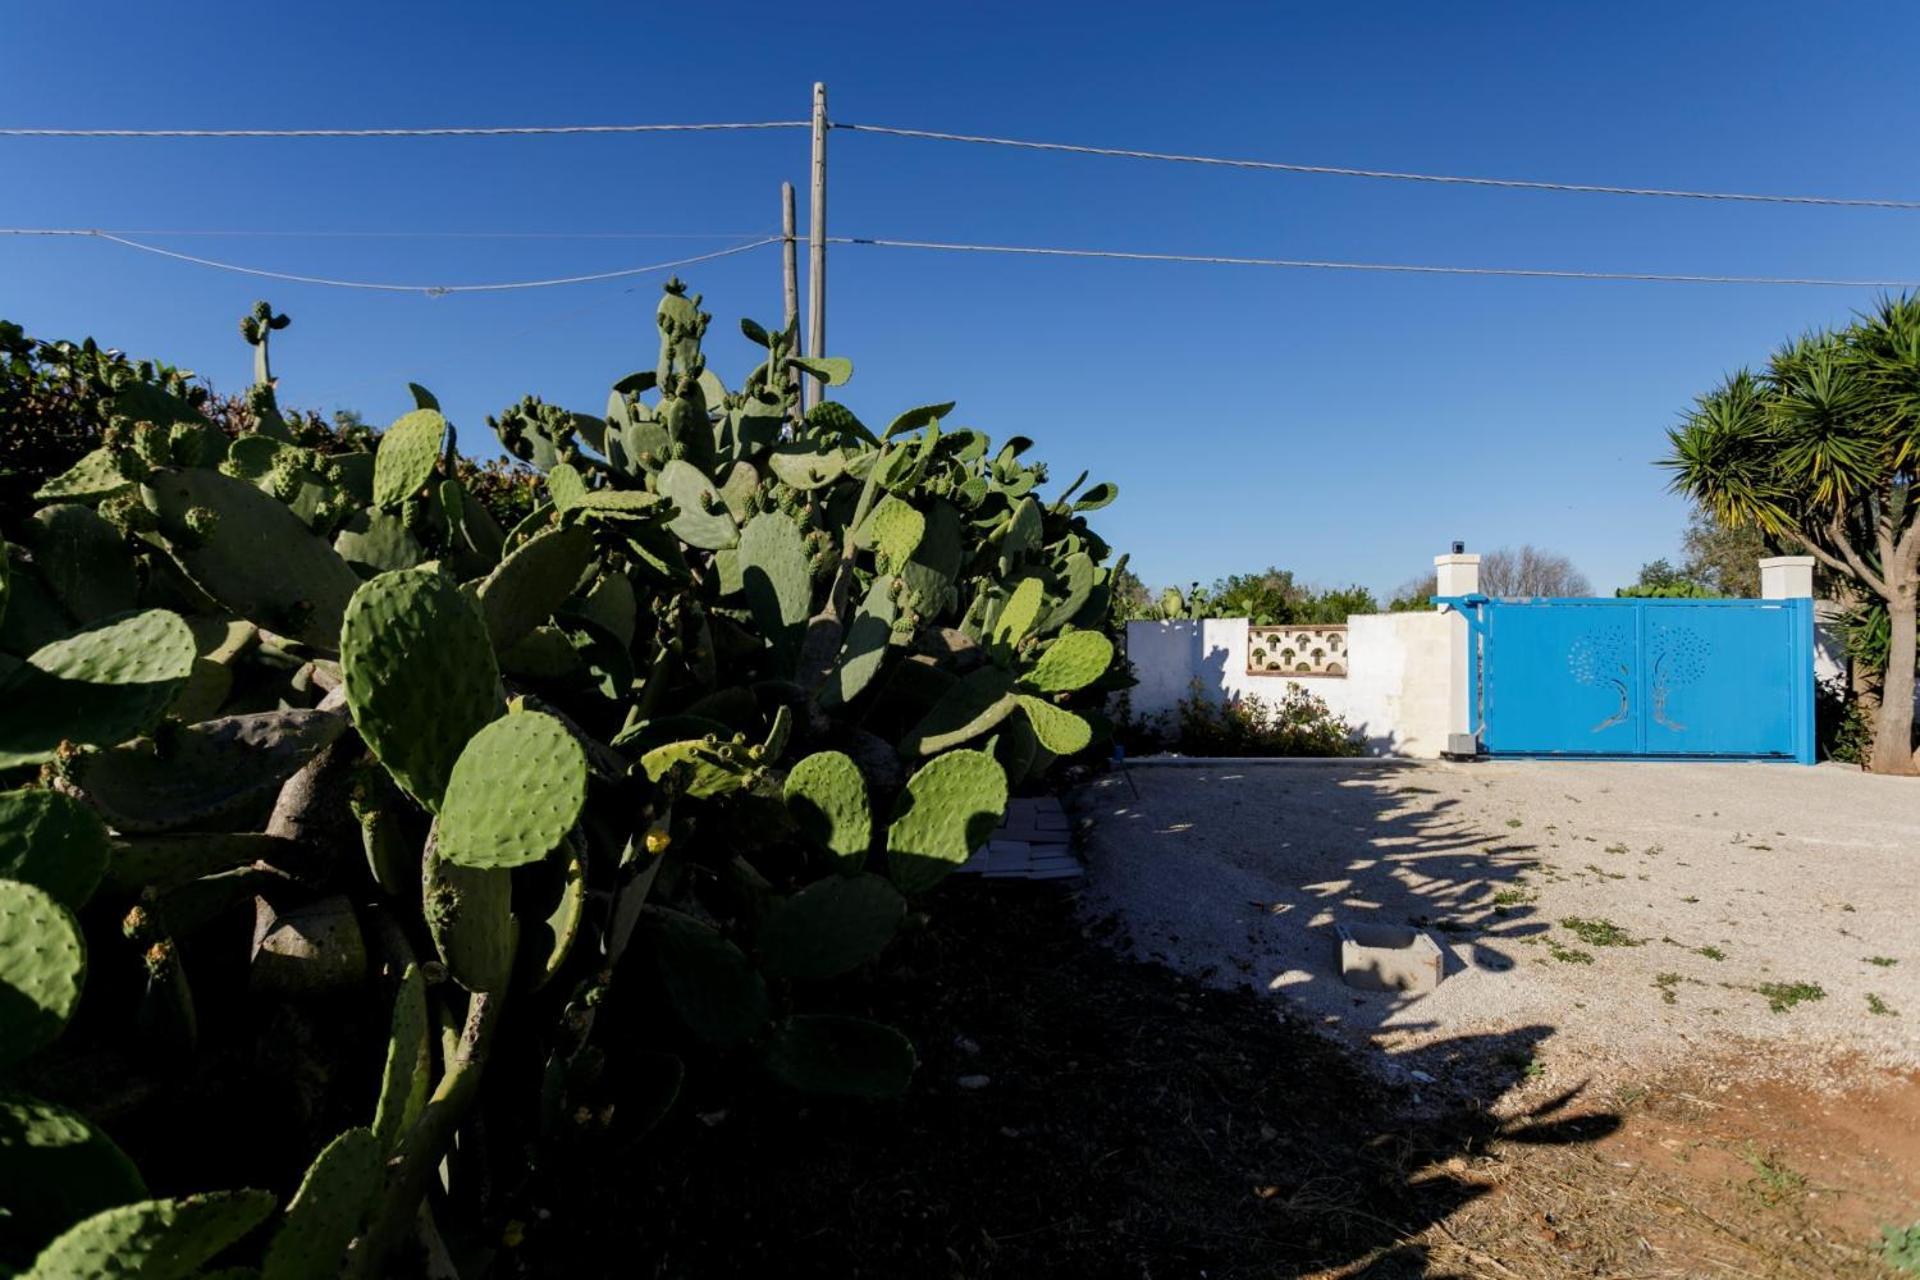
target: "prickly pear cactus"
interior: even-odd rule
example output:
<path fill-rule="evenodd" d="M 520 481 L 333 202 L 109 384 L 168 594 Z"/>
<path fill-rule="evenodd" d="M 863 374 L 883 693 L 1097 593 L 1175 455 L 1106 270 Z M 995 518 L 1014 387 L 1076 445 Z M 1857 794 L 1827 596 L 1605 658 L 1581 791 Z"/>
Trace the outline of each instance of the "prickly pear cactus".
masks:
<path fill-rule="evenodd" d="M 435 409 L 421 408 L 405 415 L 392 424 L 382 436 L 375 457 L 373 498 L 376 505 L 389 508 L 397 507 L 426 488 L 434 472 L 447 428 L 446 420 Z"/>
<path fill-rule="evenodd" d="M 911 1042 L 893 1028 L 862 1019 L 835 1015 L 798 1015 L 775 1027 L 761 1059 L 771 1075 L 803 1093 L 871 1099 L 897 1098 L 906 1092 L 918 1062 Z"/>
<path fill-rule="evenodd" d="M 996 759 L 981 751 L 958 750 L 936 757 L 910 778 L 894 811 L 887 838 L 888 869 L 891 879 L 903 892 L 916 893 L 930 889 L 980 848 L 1003 819 L 1008 795 L 1005 774 Z"/>
<path fill-rule="evenodd" d="M 436 948 L 449 973 L 468 991 L 482 993 L 503 991 L 511 978 L 520 929 L 512 908 L 512 878 L 505 868 L 469 868 L 448 862 L 437 853 L 431 837 L 423 864 L 422 911 Z"/>
<path fill-rule="evenodd" d="M 364 1221 L 381 1187 L 384 1171 L 382 1147 L 369 1128 L 349 1129 L 323 1148 L 305 1174 L 266 1253 L 261 1271 L 261 1280 L 331 1280 L 339 1275 L 350 1242 L 363 1229 Z"/>
<path fill-rule="evenodd" d="M 1075 631 L 1059 636 L 1020 679 L 1021 687 L 1036 692 L 1050 694 L 1080 690 L 1093 683 L 1110 669 L 1113 659 L 1113 644 L 1105 635 L 1094 631 Z"/>
<path fill-rule="evenodd" d="M 448 862 L 469 868 L 507 868 L 539 861 L 557 847 L 579 817 L 586 796 L 587 765 L 583 749 L 565 727 L 549 715 L 510 707 L 510 713 L 486 726 L 471 739 L 453 767 L 439 818 L 439 855 Z"/>
<path fill-rule="evenodd" d="M 7 711 L 0 723 L 0 769 L 50 760 L 62 741 L 106 747 L 147 732 L 156 724 L 191 673 L 196 649 L 191 631 L 177 615 L 159 608 L 108 619 L 40 648 L 0 680 L 0 703 Z"/>
<path fill-rule="evenodd" d="M 436 568 L 426 567 L 381 575 L 359 587 L 347 608 L 341 634 L 341 661 L 347 700 L 356 730 L 402 788 L 429 811 L 437 812 L 456 761 L 472 736 L 495 717 L 500 708 L 498 674 L 486 625 L 469 599 Z"/>
<path fill-rule="evenodd" d="M 872 838 L 872 813 L 865 779 L 851 757 L 836 751 L 817 752 L 798 761 L 786 776 L 784 795 L 786 804 L 802 835 L 813 845 L 834 857 L 842 867 L 857 871 L 864 864 Z"/>
<path fill-rule="evenodd" d="M 891 883 L 876 875 L 865 873 L 852 876 L 830 876 L 800 890 L 774 907 L 760 931 L 758 941 L 762 970 L 771 976 L 812 981 L 836 977 L 877 957 L 893 937 L 905 913 L 905 901 Z"/>
<path fill-rule="evenodd" d="M 30 1256 L 71 1224 L 113 1206 L 146 1198 L 148 1190 L 135 1166 L 112 1140 L 82 1116 L 65 1108 L 23 1094 L 0 1092 L 0 1184 L 8 1188 L 6 1218 L 0 1225 L 0 1248 Z"/>
<path fill-rule="evenodd" d="M 167 1200 L 149 1200 L 112 1208 L 81 1221 L 44 1248 L 22 1280 L 74 1280 L 78 1277 L 138 1276 L 143 1280 L 183 1280 L 248 1233 L 273 1211 L 276 1198 L 267 1192 L 247 1190 L 208 1193 Z"/>
<path fill-rule="evenodd" d="M 0 878 L 25 882 L 40 887 L 69 909 L 77 911 L 92 895 L 105 872 L 109 855 L 109 835 L 106 825 L 94 811 L 68 795 L 48 790 L 0 791 Z"/>

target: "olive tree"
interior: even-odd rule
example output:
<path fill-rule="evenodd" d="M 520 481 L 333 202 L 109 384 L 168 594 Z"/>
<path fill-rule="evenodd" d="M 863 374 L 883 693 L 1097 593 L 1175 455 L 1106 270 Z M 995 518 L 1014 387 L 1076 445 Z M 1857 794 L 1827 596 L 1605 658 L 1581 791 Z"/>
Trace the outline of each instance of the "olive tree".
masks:
<path fill-rule="evenodd" d="M 1723 525 L 1755 529 L 1774 540 L 1802 547 L 1835 575 L 1885 606 L 1889 622 L 1888 661 L 1869 767 L 1878 773 L 1918 773 L 1913 748 L 1917 587 L 1920 583 L 1920 524 L 1915 520 L 1914 483 L 1920 463 L 1920 298 L 1888 298 L 1844 329 L 1811 333 L 1775 349 L 1761 373 L 1742 370 L 1699 399 L 1670 435 L 1672 451 L 1661 463 L 1673 471 L 1672 487 L 1705 505 Z"/>

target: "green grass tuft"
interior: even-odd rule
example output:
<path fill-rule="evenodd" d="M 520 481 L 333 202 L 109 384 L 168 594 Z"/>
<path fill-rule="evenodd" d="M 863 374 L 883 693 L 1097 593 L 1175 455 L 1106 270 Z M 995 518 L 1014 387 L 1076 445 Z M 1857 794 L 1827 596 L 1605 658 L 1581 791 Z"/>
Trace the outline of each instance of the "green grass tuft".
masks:
<path fill-rule="evenodd" d="M 1613 922 L 1602 918 L 1587 919 L 1578 917 L 1566 917 L 1559 921 L 1560 925 L 1589 945 L 1600 947 L 1613 946 L 1638 946 L 1643 944 Z"/>
<path fill-rule="evenodd" d="M 1777 1013 L 1786 1011 L 1796 1004 L 1824 999 L 1827 994 L 1819 984 L 1805 982 L 1783 983 L 1762 983 L 1752 989 L 1768 999 L 1770 1010 Z"/>

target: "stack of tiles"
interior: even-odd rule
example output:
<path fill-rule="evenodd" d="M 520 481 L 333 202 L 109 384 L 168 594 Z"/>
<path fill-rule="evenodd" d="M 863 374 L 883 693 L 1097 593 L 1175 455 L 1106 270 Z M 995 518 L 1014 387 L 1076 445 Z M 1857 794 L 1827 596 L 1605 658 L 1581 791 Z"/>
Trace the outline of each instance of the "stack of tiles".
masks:
<path fill-rule="evenodd" d="M 1058 797 L 1047 797 L 1010 799 L 1004 821 L 985 845 L 955 872 L 999 879 L 1050 880 L 1083 877 L 1085 869 L 1072 851 L 1068 817 Z"/>

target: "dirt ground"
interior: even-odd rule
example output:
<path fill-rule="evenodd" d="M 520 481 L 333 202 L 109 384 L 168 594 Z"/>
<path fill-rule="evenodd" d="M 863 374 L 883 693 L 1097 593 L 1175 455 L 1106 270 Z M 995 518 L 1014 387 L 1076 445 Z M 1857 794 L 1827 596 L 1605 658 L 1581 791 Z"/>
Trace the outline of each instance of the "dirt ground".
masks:
<path fill-rule="evenodd" d="M 1468 1094 L 1381 1081 L 1349 1046 L 1318 1032 L 1266 991 L 1227 990 L 1136 958 L 1115 919 L 1091 921 L 1071 890 L 952 881 L 935 896 L 929 921 L 901 940 L 893 963 L 842 993 L 843 1011 L 887 1019 L 910 1033 L 922 1060 L 910 1095 L 890 1106 L 810 1102 L 766 1088 L 741 1062 L 689 1062 L 685 1096 L 659 1129 L 622 1151 L 587 1150 L 534 1177 L 501 1207 L 502 1274 L 580 1277 L 1067 1277 L 1186 1280 L 1634 1277 L 1887 1277 L 1873 1249 L 1879 1227 L 1920 1218 L 1920 1078 L 1884 1076 L 1876 1088 L 1825 1096 L 1684 1062 L 1604 1087 L 1548 1080 L 1499 1033 L 1453 1035 L 1433 1048 L 1489 1064 Z M 620 1019 L 636 1039 L 614 1053 L 646 1050 L 645 1019 Z"/>
<path fill-rule="evenodd" d="M 1382 1071 L 1447 1087 L 1474 1066 L 1445 1046 L 1463 1035 L 1502 1037 L 1555 1083 L 1631 1081 L 1652 1068 L 1730 1055 L 1832 1089 L 1863 1081 L 1869 1067 L 1920 1068 L 1920 785 L 1841 769 L 1766 765 L 1534 761 L 1459 764 L 1373 761 L 1286 761 L 1215 767 L 1139 767 L 1101 778 L 1077 796 L 1091 820 L 1089 910 L 1122 919 L 1139 953 L 1221 986 L 1271 991 L 1349 1042 L 1383 1049 Z M 1355 992 L 1339 980 L 1335 923 L 1418 924 L 1446 949 L 1449 974 L 1429 996 Z"/>

